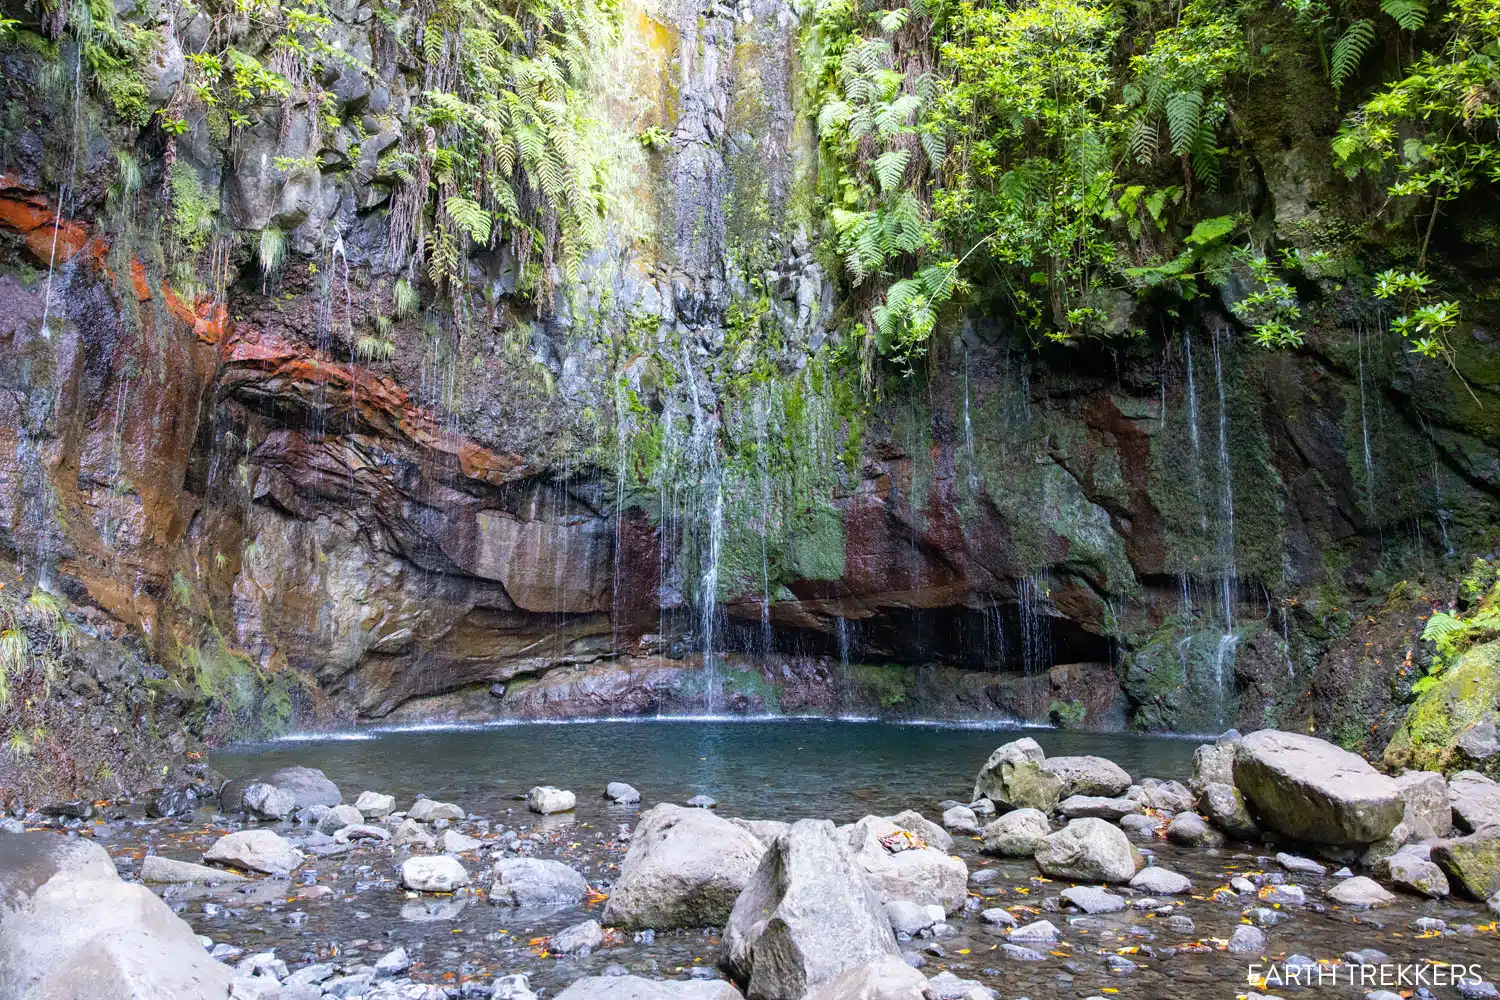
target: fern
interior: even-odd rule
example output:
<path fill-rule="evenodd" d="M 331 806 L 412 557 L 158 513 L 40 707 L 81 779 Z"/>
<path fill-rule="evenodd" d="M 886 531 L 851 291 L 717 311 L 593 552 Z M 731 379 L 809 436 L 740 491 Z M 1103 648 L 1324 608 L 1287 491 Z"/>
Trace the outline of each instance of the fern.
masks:
<path fill-rule="evenodd" d="M 1330 79 L 1335 89 L 1340 89 L 1353 73 L 1375 38 L 1375 28 L 1373 22 L 1367 19 L 1361 19 L 1353 22 L 1335 44 L 1333 48 L 1330 63 Z"/>
<path fill-rule="evenodd" d="M 261 231 L 257 255 L 262 276 L 268 277 L 277 270 L 284 259 L 286 248 L 286 235 L 277 227 L 267 227 Z"/>
<path fill-rule="evenodd" d="M 393 310 L 397 318 L 407 318 L 416 314 L 419 304 L 419 299 L 416 290 L 409 280 L 404 277 L 396 281 L 393 293 Z"/>
<path fill-rule="evenodd" d="M 1166 100 L 1165 111 L 1174 155 L 1184 155 L 1194 146 L 1202 119 L 1204 96 L 1200 90 L 1176 91 Z"/>
<path fill-rule="evenodd" d="M 1424 627 L 1422 634 L 1422 638 L 1427 641 L 1438 642 L 1451 639 L 1465 632 L 1469 629 L 1468 623 L 1449 612 L 1438 611 L 1433 613 Z"/>
<path fill-rule="evenodd" d="M 872 171 L 879 183 L 882 191 L 889 192 L 899 186 L 901 182 L 911 158 L 911 151 L 906 149 L 897 149 L 882 154 L 872 163 Z"/>
<path fill-rule="evenodd" d="M 1428 5 L 1426 0 L 1381 0 L 1381 10 L 1394 19 L 1403 30 L 1416 31 L 1424 26 L 1428 13 Z"/>
<path fill-rule="evenodd" d="M 475 244 L 482 246 L 489 242 L 492 220 L 490 213 L 473 200 L 459 196 L 453 196 L 448 198 L 444 204 L 445 211 L 459 229 L 466 233 Z"/>

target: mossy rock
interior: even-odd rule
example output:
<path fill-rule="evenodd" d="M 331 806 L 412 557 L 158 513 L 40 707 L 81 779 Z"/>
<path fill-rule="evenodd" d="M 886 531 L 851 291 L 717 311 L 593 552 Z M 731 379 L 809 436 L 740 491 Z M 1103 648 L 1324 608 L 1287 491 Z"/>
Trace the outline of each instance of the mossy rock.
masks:
<path fill-rule="evenodd" d="M 1408 710 L 1406 717 L 1383 753 L 1387 766 L 1442 771 L 1473 767 L 1491 777 L 1500 777 L 1500 760 L 1476 761 L 1468 759 L 1459 745 L 1460 740 L 1482 722 L 1500 719 L 1500 640 L 1474 646 L 1436 678 L 1436 683 L 1421 694 Z"/>
<path fill-rule="evenodd" d="M 1500 831 L 1490 828 L 1472 835 L 1442 842 L 1433 849 L 1432 857 L 1460 893 L 1476 900 L 1485 900 L 1500 892 Z"/>

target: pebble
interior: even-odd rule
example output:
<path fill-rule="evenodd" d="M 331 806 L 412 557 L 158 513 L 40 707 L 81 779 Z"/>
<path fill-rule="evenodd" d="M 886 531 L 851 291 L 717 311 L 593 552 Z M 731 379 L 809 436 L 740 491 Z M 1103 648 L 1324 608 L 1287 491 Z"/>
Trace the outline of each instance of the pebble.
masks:
<path fill-rule="evenodd" d="M 1227 948 L 1231 954 L 1262 954 L 1267 950 L 1268 942 L 1265 934 L 1255 926 L 1242 924 L 1236 927 L 1229 940 Z"/>
<path fill-rule="evenodd" d="M 1322 876 L 1327 874 L 1327 867 L 1311 859 L 1286 853 L 1277 853 L 1276 859 L 1280 865 L 1289 871 Z"/>

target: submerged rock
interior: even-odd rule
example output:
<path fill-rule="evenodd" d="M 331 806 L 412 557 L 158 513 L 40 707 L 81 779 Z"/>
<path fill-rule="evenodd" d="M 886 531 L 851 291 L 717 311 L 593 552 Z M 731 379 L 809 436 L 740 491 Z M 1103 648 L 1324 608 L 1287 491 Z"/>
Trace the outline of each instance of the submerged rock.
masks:
<path fill-rule="evenodd" d="M 493 869 L 495 880 L 490 889 L 488 898 L 492 903 L 520 907 L 537 907 L 575 904 L 589 892 L 587 882 L 581 874 L 561 862 L 544 859 L 515 858 L 498 860 Z"/>
<path fill-rule="evenodd" d="M 148 855 L 143 861 L 140 874 L 142 882 L 150 884 L 172 884 L 191 883 L 219 884 L 248 881 L 244 876 L 221 869 L 165 858 L 158 855 Z"/>
<path fill-rule="evenodd" d="M 401 863 L 401 884 L 409 889 L 426 892 L 450 892 L 468 885 L 470 881 L 469 873 L 458 860 L 446 855 L 410 857 Z"/>
<path fill-rule="evenodd" d="M 738 896 L 757 869 L 766 847 L 748 831 L 709 811 L 663 803 L 642 814 L 602 917 L 605 924 L 629 928 L 665 928 L 722 925 L 728 918 Z"/>
<path fill-rule="evenodd" d="M 527 806 L 530 811 L 545 815 L 571 811 L 576 807 L 576 796 L 572 791 L 562 790 L 552 786 L 535 786 L 528 791 L 526 798 Z"/>
<path fill-rule="evenodd" d="M 1234 767 L 1235 782 L 1262 820 L 1281 834 L 1298 840 L 1321 844 L 1367 844 L 1388 836 L 1404 816 L 1405 802 L 1395 781 L 1380 773 L 1359 756 L 1313 736 L 1262 729 L 1245 737 L 1237 746 Z"/>
<path fill-rule="evenodd" d="M 590 919 L 572 925 L 552 936 L 550 943 L 551 950 L 560 954 L 586 954 L 601 945 L 604 940 L 604 932 L 598 921 Z"/>
<path fill-rule="evenodd" d="M 801 820 L 771 846 L 735 904 L 724 932 L 724 966 L 738 980 L 745 983 L 748 997 L 770 999 L 801 996 L 874 959 L 898 954 L 888 915 L 832 823 L 825 820 Z"/>
<path fill-rule="evenodd" d="M 605 797 L 616 804 L 623 805 L 638 804 L 641 800 L 640 792 L 630 784 L 622 782 L 609 782 L 605 790 Z"/>

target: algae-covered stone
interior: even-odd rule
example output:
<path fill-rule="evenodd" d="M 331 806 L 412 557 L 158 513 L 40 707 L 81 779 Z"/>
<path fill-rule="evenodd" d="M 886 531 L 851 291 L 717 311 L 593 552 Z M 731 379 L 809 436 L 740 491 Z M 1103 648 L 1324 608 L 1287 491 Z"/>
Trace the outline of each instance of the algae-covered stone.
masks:
<path fill-rule="evenodd" d="M 1446 874 L 1453 889 L 1470 898 L 1482 901 L 1500 892 L 1500 826 L 1491 826 L 1467 836 L 1440 842 L 1432 849 L 1432 859 Z"/>
<path fill-rule="evenodd" d="M 1394 780 L 1376 771 L 1364 759 L 1316 737 L 1273 730 L 1260 730 L 1245 737 L 1235 749 L 1235 783 L 1263 821 L 1281 834 L 1302 841 L 1325 844 L 1368 844 L 1388 836 L 1404 816 L 1405 802 Z"/>
<path fill-rule="evenodd" d="M 1472 648 L 1435 677 L 1433 684 L 1411 705 L 1401 726 L 1394 734 L 1384 753 L 1385 762 L 1392 767 L 1405 766 L 1430 771 L 1451 771 L 1457 768 L 1478 765 L 1500 778 L 1500 755 L 1492 756 L 1482 765 L 1464 748 L 1474 746 L 1472 732 L 1500 716 L 1500 642 L 1489 642 Z"/>
<path fill-rule="evenodd" d="M 1045 758 L 1039 745 L 1029 737 L 1002 746 L 994 752 L 979 773 L 971 799 L 987 798 L 1002 808 L 1034 808 L 1048 813 L 1056 807 L 1065 786 L 1063 779 L 1045 769 Z"/>

